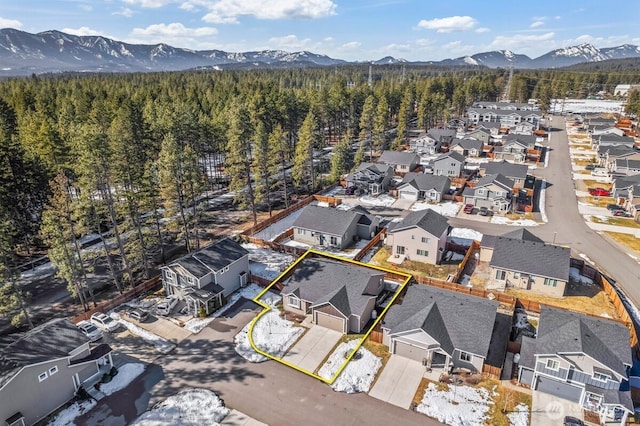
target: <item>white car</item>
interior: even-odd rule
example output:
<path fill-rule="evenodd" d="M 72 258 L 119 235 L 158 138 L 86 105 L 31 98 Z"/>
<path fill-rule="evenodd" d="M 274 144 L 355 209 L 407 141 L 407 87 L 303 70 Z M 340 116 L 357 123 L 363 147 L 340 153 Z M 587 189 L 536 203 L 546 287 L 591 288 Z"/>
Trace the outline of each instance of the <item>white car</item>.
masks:
<path fill-rule="evenodd" d="M 103 332 L 90 322 L 85 320 L 84 320 L 77 323 L 76 326 L 89 338 L 91 342 L 95 342 L 103 337 Z"/>
<path fill-rule="evenodd" d="M 179 300 L 176 295 L 170 295 L 164 299 L 156 305 L 156 312 L 161 315 L 169 315 L 177 304 Z"/>
<path fill-rule="evenodd" d="M 104 331 L 113 332 L 118 329 L 122 325 L 120 323 L 109 316 L 101 312 L 97 312 L 92 315 L 90 319 L 93 324 Z"/>

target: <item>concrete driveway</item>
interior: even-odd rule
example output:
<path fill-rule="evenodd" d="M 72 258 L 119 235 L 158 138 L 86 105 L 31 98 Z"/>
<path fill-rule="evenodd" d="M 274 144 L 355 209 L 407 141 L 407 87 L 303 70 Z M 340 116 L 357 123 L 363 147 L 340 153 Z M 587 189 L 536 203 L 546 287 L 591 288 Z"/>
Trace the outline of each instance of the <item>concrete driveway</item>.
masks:
<path fill-rule="evenodd" d="M 415 202 L 414 200 L 401 199 L 397 199 L 391 206 L 393 208 L 405 210 L 409 210 L 410 208 Z"/>
<path fill-rule="evenodd" d="M 583 411 L 579 404 L 571 402 L 543 392 L 537 391 L 533 391 L 531 418 L 531 425 L 560 426 L 564 425 L 564 416 L 571 416 L 583 420 Z"/>
<path fill-rule="evenodd" d="M 183 328 L 164 318 L 150 315 L 148 319 L 144 322 L 140 322 L 126 318 L 125 319 L 144 329 L 153 333 L 167 340 L 177 344 L 192 334 L 189 330 Z"/>
<path fill-rule="evenodd" d="M 283 360 L 297 366 L 306 371 L 314 372 L 343 336 L 340 332 L 321 326 L 312 326 L 288 352 L 283 358 Z"/>
<path fill-rule="evenodd" d="M 397 355 L 392 354 L 369 394 L 370 396 L 403 408 L 409 409 L 424 373 L 425 367 L 419 362 Z"/>

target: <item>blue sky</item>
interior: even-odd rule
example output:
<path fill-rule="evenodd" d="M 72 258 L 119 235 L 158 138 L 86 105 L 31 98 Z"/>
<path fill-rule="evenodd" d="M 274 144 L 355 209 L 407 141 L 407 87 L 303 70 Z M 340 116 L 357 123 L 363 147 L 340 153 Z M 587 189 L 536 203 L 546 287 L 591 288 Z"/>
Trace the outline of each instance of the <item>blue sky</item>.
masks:
<path fill-rule="evenodd" d="M 378 59 L 388 55 L 409 60 L 438 60 L 486 51 L 505 49 L 535 57 L 554 49 L 588 42 L 598 47 L 610 47 L 628 43 L 640 45 L 640 33 L 637 21 L 640 14 L 640 2 L 634 0 L 614 6 L 612 2 L 595 1 L 543 0 L 528 2 L 473 0 L 464 1 L 446 0 L 124 0 L 0 0 L 0 28 L 9 27 L 31 32 L 38 32 L 53 29 L 80 35 L 103 35 L 126 42 L 152 44 L 164 42 L 173 46 L 197 50 L 218 49 L 233 52 L 268 49 L 292 51 L 307 50 L 340 59 L 365 61 Z"/>

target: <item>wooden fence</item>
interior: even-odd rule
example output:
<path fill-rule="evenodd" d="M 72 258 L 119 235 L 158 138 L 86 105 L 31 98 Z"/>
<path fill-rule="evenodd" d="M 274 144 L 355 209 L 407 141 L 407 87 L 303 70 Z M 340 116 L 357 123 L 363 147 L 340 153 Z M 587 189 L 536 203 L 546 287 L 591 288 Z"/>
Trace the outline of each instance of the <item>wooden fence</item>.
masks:
<path fill-rule="evenodd" d="M 483 364 L 482 373 L 496 379 L 500 379 L 502 370 L 502 368 L 485 364 Z"/>
<path fill-rule="evenodd" d="M 386 228 L 382 228 L 363 248 L 354 256 L 353 260 L 359 261 L 372 249 L 383 240 L 386 234 Z"/>
<path fill-rule="evenodd" d="M 74 317 L 71 320 L 74 324 L 80 321 L 89 319 L 91 315 L 97 312 L 106 312 L 118 306 L 123 303 L 127 302 L 148 292 L 155 289 L 161 285 L 161 275 L 158 275 L 140 284 L 128 291 L 117 296 L 116 297 Z"/>
<path fill-rule="evenodd" d="M 480 243 L 474 240 L 469 248 L 466 253 L 463 259 L 459 264 L 453 280 L 455 282 L 459 281 L 460 276 L 463 272 L 470 258 L 474 253 L 480 249 Z"/>
<path fill-rule="evenodd" d="M 623 302 L 618 292 L 605 276 L 600 275 L 601 284 L 603 289 L 610 299 L 616 309 L 616 313 L 618 314 L 629 330 L 630 334 L 630 345 L 636 351 L 638 351 L 638 337 L 636 327 Z"/>

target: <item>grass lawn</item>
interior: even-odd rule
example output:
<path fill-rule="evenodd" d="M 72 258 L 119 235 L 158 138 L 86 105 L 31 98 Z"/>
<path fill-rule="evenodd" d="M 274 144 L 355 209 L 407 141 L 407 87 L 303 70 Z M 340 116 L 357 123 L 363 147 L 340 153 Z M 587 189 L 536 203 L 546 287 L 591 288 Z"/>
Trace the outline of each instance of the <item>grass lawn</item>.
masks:
<path fill-rule="evenodd" d="M 375 254 L 370 263 L 376 265 L 389 269 L 394 269 L 402 272 L 406 272 L 417 276 L 426 277 L 431 277 L 445 281 L 449 274 L 453 274 L 457 271 L 458 265 L 434 265 L 416 261 L 406 260 L 399 265 L 393 264 L 386 261 L 390 256 L 389 252 L 386 247 L 383 247 Z"/>
<path fill-rule="evenodd" d="M 510 213 L 505 215 L 508 219 L 513 220 L 518 220 L 525 219 L 534 220 L 534 216 L 532 212 L 527 212 L 523 214 Z"/>
<path fill-rule="evenodd" d="M 613 216 L 609 217 L 604 217 L 604 218 L 596 216 L 591 216 L 591 222 L 611 225 L 627 227 L 631 228 L 640 229 L 640 225 L 631 218 L 617 217 Z"/>
<path fill-rule="evenodd" d="M 387 362 L 391 355 L 388 350 L 388 346 L 378 343 L 374 342 L 367 338 L 361 346 L 365 348 L 371 352 L 377 357 L 381 358 L 382 364 L 375 377 L 371 385 L 371 389 L 372 389 L 381 373 L 386 365 Z"/>
<path fill-rule="evenodd" d="M 629 248 L 630 250 L 635 251 L 638 256 L 640 256 L 640 239 L 636 238 L 635 235 L 630 234 L 622 233 L 611 232 L 605 231 L 605 234 L 617 242 Z"/>
<path fill-rule="evenodd" d="M 590 204 L 599 207 L 605 207 L 609 204 L 611 203 L 615 203 L 615 199 L 611 197 L 596 197 L 590 196 L 588 197 L 578 197 L 578 200 L 581 202 Z"/>
<path fill-rule="evenodd" d="M 574 171 L 574 173 L 579 174 L 585 174 L 590 175 L 591 173 L 591 171 L 587 170 L 576 170 L 578 171 Z"/>
<path fill-rule="evenodd" d="M 595 158 L 594 156 L 593 160 L 580 158 L 581 159 L 576 159 L 572 162 L 575 162 L 573 163 L 579 166 L 585 166 L 589 164 L 595 164 Z"/>
<path fill-rule="evenodd" d="M 612 318 L 618 318 L 615 308 L 613 304 L 605 292 L 601 290 L 595 283 L 593 287 L 598 290 L 594 295 L 586 296 L 575 295 L 558 298 L 536 294 L 526 290 L 521 290 L 509 288 L 505 290 L 505 293 L 518 298 L 531 300 L 548 305 L 568 309 L 598 316 L 605 314 Z"/>
<path fill-rule="evenodd" d="M 586 180 L 582 180 L 582 182 L 587 188 L 588 189 L 594 188 L 601 187 L 607 190 L 611 190 L 612 186 L 612 184 L 611 183 L 601 182 L 594 180 L 584 179 Z"/>

